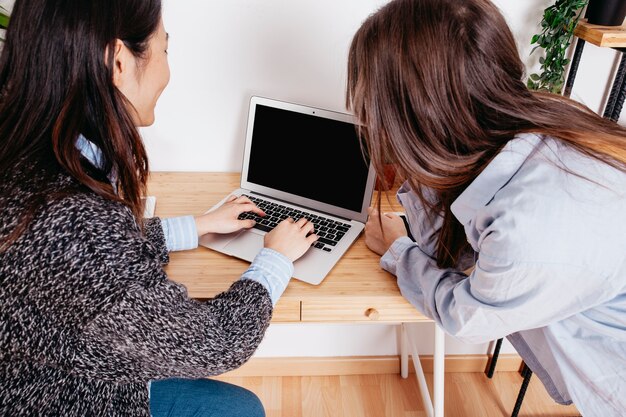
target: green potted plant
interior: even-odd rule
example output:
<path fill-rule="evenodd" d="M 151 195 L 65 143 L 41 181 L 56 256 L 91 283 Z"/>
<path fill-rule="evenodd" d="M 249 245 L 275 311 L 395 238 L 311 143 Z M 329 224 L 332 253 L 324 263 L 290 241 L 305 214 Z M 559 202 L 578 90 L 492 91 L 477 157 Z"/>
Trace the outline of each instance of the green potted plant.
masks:
<path fill-rule="evenodd" d="M 0 5 L 0 29 L 5 29 L 8 27 L 9 19 L 8 11 Z M 0 37 L 0 41 L 4 39 Z"/>
<path fill-rule="evenodd" d="M 530 89 L 561 94 L 565 81 L 565 68 L 569 61 L 565 56 L 573 38 L 573 34 L 583 11 L 589 0 L 557 0 L 554 4 L 545 9 L 541 23 L 542 33 L 535 34 L 530 43 L 536 45 L 531 54 L 539 48 L 543 48 L 544 54 L 539 60 L 540 66 L 540 74 L 534 73 L 530 75 L 527 84 Z"/>

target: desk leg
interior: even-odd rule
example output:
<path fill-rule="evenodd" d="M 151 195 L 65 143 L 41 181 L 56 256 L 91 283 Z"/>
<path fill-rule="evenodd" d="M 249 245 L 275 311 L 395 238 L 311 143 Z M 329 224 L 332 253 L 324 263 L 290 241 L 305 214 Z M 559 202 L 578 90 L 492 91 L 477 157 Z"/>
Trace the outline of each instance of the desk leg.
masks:
<path fill-rule="evenodd" d="M 400 326 L 400 369 L 401 377 L 405 379 L 408 378 L 409 372 L 409 360 L 408 337 L 405 323 L 401 323 Z"/>
<path fill-rule="evenodd" d="M 410 350 L 416 374 L 418 385 L 427 417 L 435 417 L 434 409 L 423 369 L 420 360 L 417 348 L 413 340 L 408 335 L 408 324 L 401 324 L 402 337 L 406 343 L 406 345 Z"/>
<path fill-rule="evenodd" d="M 444 387 L 445 365 L 445 334 L 441 328 L 435 324 L 434 358 L 433 382 L 434 390 L 434 417 L 444 417 Z"/>

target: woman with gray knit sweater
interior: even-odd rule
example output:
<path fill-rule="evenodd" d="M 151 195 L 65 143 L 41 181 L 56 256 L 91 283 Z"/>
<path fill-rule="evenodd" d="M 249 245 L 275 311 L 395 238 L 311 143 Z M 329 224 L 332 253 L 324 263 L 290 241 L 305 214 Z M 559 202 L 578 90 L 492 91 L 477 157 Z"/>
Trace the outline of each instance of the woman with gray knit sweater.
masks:
<path fill-rule="evenodd" d="M 219 209 L 203 216 L 142 220 L 142 201 L 149 171 L 147 157 L 137 127 L 153 124 L 156 101 L 170 79 L 167 58 L 168 36 L 163 26 L 160 0 L 16 0 L 0 61 L 0 308 L 0 415 L 18 416 L 264 416 L 264 410 L 257 397 L 242 388 L 203 378 L 236 368 L 250 358 L 264 336 L 275 304 L 293 273 L 293 261 L 302 256 L 317 238 L 307 220 L 286 220 L 265 236 L 265 247 L 231 289 L 204 303 L 188 298 L 185 288 L 169 280 L 161 266 L 168 261 L 168 251 L 197 247 L 198 236 L 208 233 L 227 233 L 254 226 L 252 220 L 236 220 L 242 212 L 264 213 L 245 197 L 233 198 Z"/>

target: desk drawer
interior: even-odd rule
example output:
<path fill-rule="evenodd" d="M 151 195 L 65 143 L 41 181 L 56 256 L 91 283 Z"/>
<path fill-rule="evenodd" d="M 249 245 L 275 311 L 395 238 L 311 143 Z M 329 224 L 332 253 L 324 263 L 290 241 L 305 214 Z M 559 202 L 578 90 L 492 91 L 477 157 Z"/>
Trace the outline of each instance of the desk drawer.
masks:
<path fill-rule="evenodd" d="M 396 301 L 392 300 L 385 303 L 354 300 L 320 301 L 302 301 L 302 313 L 301 320 L 304 322 L 400 322 L 431 321 L 422 315 L 403 299 Z"/>

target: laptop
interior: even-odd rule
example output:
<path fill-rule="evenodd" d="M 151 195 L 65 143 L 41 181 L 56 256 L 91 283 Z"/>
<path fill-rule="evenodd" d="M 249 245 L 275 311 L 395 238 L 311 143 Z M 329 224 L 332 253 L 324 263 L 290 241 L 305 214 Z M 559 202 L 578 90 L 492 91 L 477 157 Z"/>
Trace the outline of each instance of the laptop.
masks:
<path fill-rule="evenodd" d="M 251 262 L 263 246 L 264 235 L 285 218 L 290 217 L 297 220 L 303 216 L 315 224 L 315 232 L 320 237 L 303 256 L 294 262 L 294 278 L 313 285 L 319 285 L 361 233 L 367 220 L 367 209 L 371 203 L 375 180 L 375 171 L 362 152 L 355 119 L 352 115 L 264 97 L 252 96 L 250 101 L 240 186 L 208 211 L 213 210 L 223 204 L 230 195 L 246 195 L 266 213 L 264 219 L 248 212 L 239 217 L 258 220 L 255 228 L 224 235 L 212 234 L 201 237 L 200 245 Z"/>

